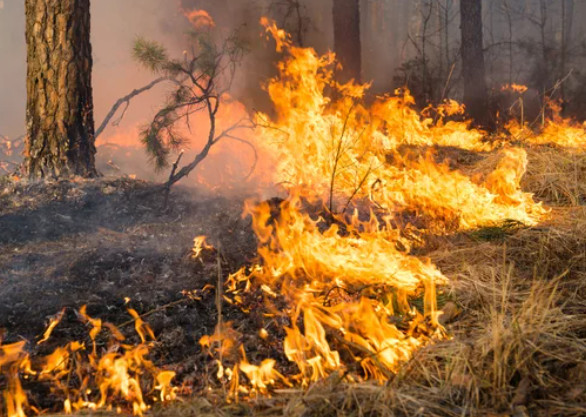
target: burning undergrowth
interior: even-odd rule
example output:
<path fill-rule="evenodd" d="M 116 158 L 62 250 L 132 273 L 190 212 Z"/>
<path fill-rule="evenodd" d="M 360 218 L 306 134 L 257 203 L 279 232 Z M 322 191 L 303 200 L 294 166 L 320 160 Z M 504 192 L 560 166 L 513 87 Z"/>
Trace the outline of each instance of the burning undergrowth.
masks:
<path fill-rule="evenodd" d="M 129 344 L 117 327 L 94 318 L 82 309 L 74 309 L 90 333 L 49 353 L 30 356 L 21 341 L 1 346 L 0 364 L 6 378 L 5 405 L 10 417 L 24 415 L 26 381 L 45 384 L 58 403 L 68 410 L 120 407 L 141 415 L 152 402 L 173 399 L 181 382 L 183 391 L 220 392 L 223 401 L 262 400 L 274 392 L 296 392 L 299 397 L 282 399 L 279 404 L 292 414 L 315 415 L 336 410 L 384 415 L 399 407 L 407 416 L 424 409 L 440 415 L 461 415 L 468 408 L 524 406 L 533 392 L 543 401 L 580 400 L 586 391 L 573 392 L 571 399 L 560 394 L 570 373 L 579 373 L 585 351 L 576 338 L 584 304 L 583 285 L 574 292 L 561 279 L 576 283 L 583 279 L 584 240 L 569 231 L 577 223 L 557 224 L 568 217 L 544 206 L 523 184 L 549 204 L 582 205 L 583 190 L 562 176 L 576 167 L 576 179 L 582 176 L 580 147 L 585 133 L 565 120 L 551 126 L 519 145 L 519 137 L 491 137 L 449 117 L 464 112 L 459 104 L 449 101 L 435 109 L 416 112 L 409 91 L 379 98 L 371 107 L 364 104 L 365 85 L 335 83 L 333 55 L 319 56 L 311 49 L 294 47 L 286 34 L 268 21 L 262 22 L 284 56 L 278 67 L 280 74 L 265 85 L 275 107 L 275 116 L 256 115 L 255 143 L 261 156 L 275 164 L 270 180 L 281 188 L 284 198 L 246 201 L 243 214 L 257 240 L 256 256 L 227 262 L 230 248 L 199 233 L 187 257 L 204 270 L 208 281 L 176 301 L 207 304 L 206 328 L 196 339 L 202 349 L 198 360 L 162 369 L 147 354 L 159 355 L 160 348 L 143 316 L 130 309 L 139 339 Z M 556 183 L 540 180 L 547 155 L 567 155 L 570 161 L 556 164 Z M 61 315 L 49 324 L 47 332 L 59 330 Z M 568 149 L 544 148 L 545 141 Z M 572 358 L 559 358 L 564 349 L 572 352 Z M 383 399 L 370 409 L 374 395 Z M 548 378 L 556 382 L 550 395 Z M 327 394 L 327 407 L 318 406 Z M 156 307 L 153 316 L 165 309 Z"/>

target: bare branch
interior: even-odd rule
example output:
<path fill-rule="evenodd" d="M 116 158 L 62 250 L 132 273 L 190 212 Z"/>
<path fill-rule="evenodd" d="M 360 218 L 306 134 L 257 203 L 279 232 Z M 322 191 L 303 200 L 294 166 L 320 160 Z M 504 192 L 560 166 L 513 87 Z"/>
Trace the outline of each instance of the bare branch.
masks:
<path fill-rule="evenodd" d="M 168 203 L 169 193 L 170 195 L 171 184 L 170 182 L 173 177 L 174 176 L 180 162 L 184 153 L 183 149 L 179 154 L 174 164 L 173 164 L 169 179 L 165 186 L 165 195 L 163 207 L 163 210 L 166 210 Z"/>
<path fill-rule="evenodd" d="M 165 76 L 166 77 L 160 77 L 154 80 L 148 84 L 138 89 L 133 90 L 132 92 L 116 101 L 95 133 L 95 138 L 97 138 L 105 129 L 110 121 L 114 116 L 122 104 L 126 104 L 126 106 L 121 117 L 120 118 L 117 123 L 119 123 L 124 115 L 127 109 L 130 104 L 130 100 L 146 91 L 151 89 L 158 84 L 164 81 L 170 80 L 170 78 Z"/>
<path fill-rule="evenodd" d="M 244 180 L 246 181 L 247 180 L 251 177 L 255 170 L 258 162 L 258 154 L 255 146 L 250 142 L 244 139 L 233 136 L 229 134 L 226 134 L 225 137 L 229 139 L 237 141 L 247 145 L 251 148 L 254 154 L 254 161 L 251 168 L 249 173 L 245 176 Z"/>

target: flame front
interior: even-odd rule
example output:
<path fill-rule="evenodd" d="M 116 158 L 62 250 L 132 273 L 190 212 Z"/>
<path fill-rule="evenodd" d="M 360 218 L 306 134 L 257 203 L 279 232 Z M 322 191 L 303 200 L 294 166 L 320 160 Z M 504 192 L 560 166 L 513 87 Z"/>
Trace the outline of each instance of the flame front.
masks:
<path fill-rule="evenodd" d="M 334 58 L 331 54 L 319 57 L 311 48 L 295 48 L 274 25 L 267 25 L 267 31 L 277 38 L 279 47 L 284 50 L 285 58 L 279 65 L 279 76 L 268 82 L 267 89 L 277 113 L 276 120 L 272 121 L 265 115 L 257 116 L 262 144 L 277 163 L 274 181 L 288 188 L 302 187 L 327 204 L 331 210 L 342 211 L 361 199 L 389 214 L 407 210 L 440 221 L 451 219 L 459 230 L 497 223 L 509 218 L 533 226 L 547 211 L 519 189 L 519 182 L 524 170 L 526 155 L 523 149 L 506 147 L 502 151 L 502 166 L 512 167 L 506 174 L 502 168 L 488 180 L 468 176 L 434 160 L 433 155 L 424 153 L 410 159 L 400 152 L 402 147 L 452 147 L 484 153 L 504 145 L 499 142 L 483 141 L 484 133 L 470 127 L 468 122 L 445 121 L 443 117 L 461 112 L 461 108 L 450 100 L 435 111 L 436 121 L 427 116 L 429 109 L 420 114 L 413 109 L 414 99 L 404 90 L 396 96 L 379 97 L 371 107 L 365 106 L 363 97 L 369 85 L 339 84 L 334 81 L 332 67 Z M 334 100 L 325 93 L 327 89 L 333 90 Z"/>
<path fill-rule="evenodd" d="M 242 298 L 256 289 L 262 292 L 267 315 L 284 324 L 283 350 L 287 359 L 297 365 L 298 374 L 289 378 L 304 386 L 342 370 L 349 380 L 372 379 L 385 382 L 421 346 L 447 335 L 439 323 L 435 288 L 448 280 L 429 260 L 409 255 L 413 228 L 422 233 L 446 233 L 493 225 L 510 220 L 533 226 L 549 212 L 519 187 L 527 164 L 527 152 L 502 140 L 485 140 L 486 133 L 470 127 L 470 123 L 446 120 L 464 114 L 464 108 L 450 99 L 436 108 L 426 108 L 421 114 L 415 110 L 413 97 L 406 91 L 377 98 L 371 106 L 364 103 L 369 85 L 339 84 L 334 79 L 335 55 L 319 56 L 313 49 L 295 47 L 287 34 L 265 18 L 262 23 L 284 57 L 278 65 L 279 75 L 265 85 L 277 116 L 256 115 L 258 145 L 275 163 L 273 181 L 287 193 L 287 199 L 246 203 L 245 215 L 252 217 L 253 228 L 259 242 L 259 263 L 232 275 L 227 283 L 227 297 L 247 311 Z M 437 160 L 434 149 L 457 148 L 468 152 L 497 154 L 494 171 L 471 176 Z M 253 392 L 263 392 L 278 380 L 273 374 L 274 362 L 251 365 L 242 351 L 240 361 L 229 375 L 233 385 L 244 385 L 237 372 L 245 374 Z M 196 239 L 195 252 L 201 252 L 201 242 Z M 209 347 L 211 338 L 203 338 L 202 345 Z M 419 310 L 412 305 L 418 299 L 422 306 Z M 222 333 L 222 345 L 226 345 L 227 333 Z M 261 337 L 269 337 L 263 327 Z"/>

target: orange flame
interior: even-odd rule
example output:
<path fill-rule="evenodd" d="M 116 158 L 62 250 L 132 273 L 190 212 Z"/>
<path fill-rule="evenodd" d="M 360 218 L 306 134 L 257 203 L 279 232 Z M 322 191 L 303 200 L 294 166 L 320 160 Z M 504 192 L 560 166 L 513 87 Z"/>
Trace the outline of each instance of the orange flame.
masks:
<path fill-rule="evenodd" d="M 207 11 L 198 9 L 194 9 L 192 10 L 183 10 L 184 15 L 194 27 L 194 28 L 199 30 L 205 28 L 212 28 L 216 26 L 214 21 Z"/>
<path fill-rule="evenodd" d="M 264 17 L 261 22 L 285 57 L 278 65 L 278 76 L 267 82 L 266 89 L 273 103 L 276 117 L 260 114 L 256 117 L 258 146 L 276 162 L 272 182 L 280 185 L 290 196 L 277 205 L 273 202 L 246 203 L 245 214 L 252 216 L 253 228 L 259 242 L 259 263 L 229 276 L 226 285 L 226 299 L 245 308 L 242 295 L 255 287 L 262 292 L 269 315 L 278 316 L 287 323 L 283 347 L 286 357 L 300 369 L 294 380 L 304 386 L 345 368 L 356 378 L 356 364 L 362 370 L 361 378 L 385 381 L 422 345 L 446 336 L 437 319 L 436 286 L 448 280 L 430 261 L 409 255 L 410 242 L 398 225 L 415 226 L 399 220 L 406 212 L 428 220 L 426 232 L 447 232 L 491 225 L 510 219 L 533 226 L 549 212 L 519 188 L 527 163 L 526 152 L 500 141 L 486 141 L 484 132 L 471 128 L 470 123 L 447 120 L 451 116 L 464 114 L 463 107 L 452 100 L 419 113 L 414 108 L 414 100 L 408 91 L 396 91 L 394 96 L 381 96 L 369 107 L 363 99 L 369 84 L 337 83 L 333 77 L 335 57 L 332 53 L 320 56 L 312 49 L 295 47 L 288 34 Z M 499 152 L 500 158 L 494 171 L 483 176 L 470 176 L 436 160 L 433 154 L 424 152 L 415 158 L 403 154 L 402 147 L 414 148 L 449 147 L 476 152 Z M 274 363 L 263 361 L 260 366 L 250 364 L 243 353 L 240 362 L 229 372 L 234 392 L 264 392 L 279 379 L 272 374 Z M 236 344 L 235 338 L 217 331 L 214 335 L 201 341 L 209 346 L 213 339 Z M 419 311 L 409 304 L 413 298 L 422 298 L 423 309 Z M 279 311 L 272 307 L 275 299 L 283 300 L 288 307 Z M 252 390 L 245 389 L 238 373 L 245 374 Z M 352 360 L 341 354 L 341 348 L 351 352 Z"/>
<path fill-rule="evenodd" d="M 52 393 L 63 399 L 63 409 L 67 414 L 85 409 L 92 410 L 115 407 L 120 410 L 123 404 L 128 404 L 135 415 L 142 415 L 149 408 L 144 397 L 142 379 L 149 379 L 153 390 L 159 392 L 159 401 L 169 401 L 176 398 L 176 389 L 171 384 L 176 373 L 158 369 L 147 357 L 150 350 L 149 338 L 154 340 L 153 330 L 143 321 L 135 310 L 128 309 L 134 319 L 135 329 L 143 342 L 135 346 L 119 344 L 125 338 L 114 325 L 91 317 L 87 313 L 87 309 L 84 305 L 78 313 L 80 319 L 91 326 L 89 333 L 94 349 L 89 353 L 85 352 L 85 346 L 82 342 L 74 341 L 56 349 L 40 361 L 38 370 L 32 369 L 28 354 L 25 350 L 25 341 L 0 347 L 0 371 L 6 374 L 8 379 L 7 388 L 3 394 L 8 417 L 24 417 L 28 402 L 20 381 L 20 374 L 43 381 L 48 382 Z M 110 344 L 105 352 L 98 351 L 96 340 L 104 328 L 110 330 Z M 51 333 L 63 318 L 64 309 L 59 314 L 52 318 L 42 340 L 44 344 L 50 337 Z M 72 378 L 78 382 L 72 383 Z"/>

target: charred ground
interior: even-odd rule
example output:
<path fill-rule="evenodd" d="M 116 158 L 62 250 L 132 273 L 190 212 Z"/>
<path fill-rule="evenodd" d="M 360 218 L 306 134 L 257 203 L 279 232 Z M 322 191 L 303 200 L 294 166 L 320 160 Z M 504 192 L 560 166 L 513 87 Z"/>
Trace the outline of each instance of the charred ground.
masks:
<path fill-rule="evenodd" d="M 66 322 L 56 330 L 52 341 L 54 345 L 87 335 L 74 312 L 86 303 L 90 314 L 117 325 L 128 321 L 125 298 L 131 298 L 129 305 L 142 314 L 163 309 L 148 316 L 148 320 L 160 340 L 157 354 L 161 363 L 177 365 L 198 353 L 198 340 L 202 335 L 212 333 L 216 322 L 213 291 L 205 293 L 203 300 L 189 300 L 182 294 L 182 290 L 193 290 L 214 282 L 217 272 L 217 257 L 196 262 L 190 257 L 194 236 L 205 234 L 216 247 L 221 248 L 221 266 L 225 274 L 254 257 L 256 245 L 249 221 L 241 216 L 243 198 L 218 198 L 184 189 L 173 193 L 167 209 L 161 210 L 162 196 L 155 185 L 131 179 L 97 179 L 77 182 L 67 181 L 27 184 L 5 180 L 0 205 L 0 242 L 2 249 L 0 256 L 0 328 L 5 329 L 5 340 L 12 341 L 23 338 L 34 343 L 42 333 L 49 317 L 67 307 Z"/>

